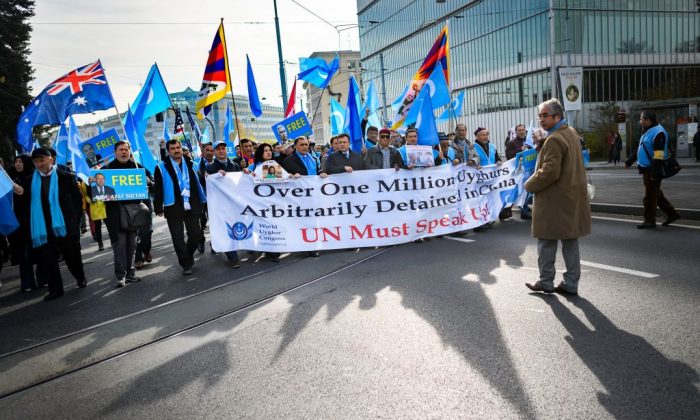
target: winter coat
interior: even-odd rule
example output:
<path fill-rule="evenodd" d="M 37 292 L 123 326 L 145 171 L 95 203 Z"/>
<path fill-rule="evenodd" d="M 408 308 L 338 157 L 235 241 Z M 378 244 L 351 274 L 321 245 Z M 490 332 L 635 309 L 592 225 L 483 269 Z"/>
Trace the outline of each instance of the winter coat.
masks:
<path fill-rule="evenodd" d="M 587 191 L 587 177 L 583 163 L 581 147 L 576 131 L 567 125 L 562 125 L 559 129 L 553 132 L 544 142 L 538 156 L 535 172 L 525 183 L 526 190 L 534 194 L 534 207 L 532 213 L 532 236 L 543 239 L 574 239 L 591 233 L 591 209 Z"/>

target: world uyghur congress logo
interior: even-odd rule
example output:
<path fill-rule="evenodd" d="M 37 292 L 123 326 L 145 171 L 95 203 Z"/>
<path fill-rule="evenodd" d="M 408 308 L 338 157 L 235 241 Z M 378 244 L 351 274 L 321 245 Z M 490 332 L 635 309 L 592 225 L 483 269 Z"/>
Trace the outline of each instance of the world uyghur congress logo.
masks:
<path fill-rule="evenodd" d="M 228 230 L 228 234 L 230 238 L 237 241 L 244 240 L 248 239 L 252 237 L 253 229 L 253 221 L 247 228 L 244 223 L 240 222 L 233 223 L 233 226 L 229 225 L 227 221 L 226 223 Z"/>

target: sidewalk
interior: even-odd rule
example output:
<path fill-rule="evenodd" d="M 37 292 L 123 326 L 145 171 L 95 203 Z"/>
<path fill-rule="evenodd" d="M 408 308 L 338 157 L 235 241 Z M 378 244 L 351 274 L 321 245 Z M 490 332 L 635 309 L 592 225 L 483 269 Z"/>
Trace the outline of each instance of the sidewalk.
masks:
<path fill-rule="evenodd" d="M 606 161 L 602 161 L 590 162 L 587 167 L 587 170 L 613 169 L 625 169 L 624 160 L 619 164 L 615 165 Z M 678 161 L 683 168 L 700 168 L 700 162 L 696 162 L 694 158 L 677 158 Z"/>
<path fill-rule="evenodd" d="M 644 188 L 641 177 L 635 165 L 625 171 L 624 163 L 615 165 L 606 161 L 590 162 L 587 168 L 590 181 L 596 188 L 596 194 L 591 204 L 593 212 L 643 216 L 642 200 L 644 195 Z M 690 158 L 678 158 L 679 162 L 683 168 L 677 175 L 662 182 L 662 190 L 668 199 L 681 214 L 682 218 L 688 220 L 700 220 L 700 167 L 700 163 Z M 656 217 L 661 218 L 666 215 L 659 209 Z"/>

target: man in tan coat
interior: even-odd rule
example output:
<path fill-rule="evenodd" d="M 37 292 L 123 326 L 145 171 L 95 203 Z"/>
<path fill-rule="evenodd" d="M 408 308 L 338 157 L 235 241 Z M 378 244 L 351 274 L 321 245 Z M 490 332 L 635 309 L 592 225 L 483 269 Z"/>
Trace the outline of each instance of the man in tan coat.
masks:
<path fill-rule="evenodd" d="M 587 183 L 580 142 L 576 131 L 569 127 L 563 115 L 563 107 L 557 99 L 551 99 L 539 105 L 539 119 L 541 127 L 549 132 L 549 136 L 543 141 L 538 157 L 535 172 L 524 185 L 527 191 L 534 194 L 534 207 L 532 213 L 532 236 L 538 238 L 538 263 L 540 274 L 539 280 L 535 283 L 525 283 L 527 287 L 534 291 L 549 293 L 577 294 L 580 275 L 580 260 L 578 238 L 589 234 L 591 230 L 591 216 L 590 203 L 587 193 Z M 562 282 L 554 288 L 555 264 L 558 241 L 562 241 L 562 252 L 566 267 Z"/>

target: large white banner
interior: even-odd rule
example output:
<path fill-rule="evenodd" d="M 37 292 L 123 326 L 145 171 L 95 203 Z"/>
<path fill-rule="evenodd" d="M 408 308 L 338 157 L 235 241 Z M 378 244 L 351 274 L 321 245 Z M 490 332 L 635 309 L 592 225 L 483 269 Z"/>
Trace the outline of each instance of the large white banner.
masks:
<path fill-rule="evenodd" d="M 583 67 L 570 67 L 568 68 L 560 68 L 559 71 L 561 88 L 563 92 L 564 104 L 563 104 L 566 111 L 580 111 L 582 108 L 582 90 Z"/>
<path fill-rule="evenodd" d="M 439 167 L 397 171 L 392 169 L 358 171 L 348 174 L 331 175 L 324 179 L 317 176 L 309 176 L 293 179 L 285 183 L 255 183 L 252 176 L 241 173 L 216 174 L 207 177 L 208 210 L 212 245 L 216 251 L 250 250 L 285 252 L 381 246 L 409 242 L 419 238 L 447 234 L 473 228 L 497 219 L 500 210 L 506 205 L 524 200 L 522 170 L 515 171 L 515 160 L 512 159 L 501 166 L 490 166 L 477 170 L 462 164 L 458 166 L 444 165 Z"/>

